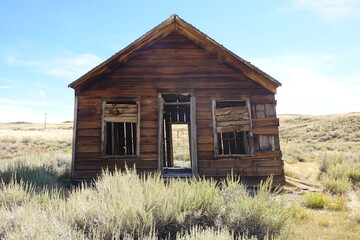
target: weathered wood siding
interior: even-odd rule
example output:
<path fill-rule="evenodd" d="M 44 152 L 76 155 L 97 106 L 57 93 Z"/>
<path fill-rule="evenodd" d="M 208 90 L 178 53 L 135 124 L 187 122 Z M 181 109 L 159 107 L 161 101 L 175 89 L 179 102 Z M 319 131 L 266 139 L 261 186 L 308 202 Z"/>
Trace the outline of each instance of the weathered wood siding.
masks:
<path fill-rule="evenodd" d="M 75 156 L 74 179 L 94 178 L 105 167 L 111 169 L 124 167 L 126 163 L 129 167 L 136 163 L 136 168 L 140 171 L 157 170 L 158 134 L 158 89 L 193 89 L 196 97 L 196 109 L 197 139 L 199 174 L 207 176 L 226 176 L 231 170 L 243 176 L 268 176 L 272 174 L 276 176 L 283 176 L 283 170 L 278 135 L 278 119 L 276 118 L 274 94 L 265 88 L 223 62 L 179 33 L 174 32 L 151 46 L 135 53 L 134 57 L 125 64 L 113 66 L 112 72 L 84 90 L 76 93 L 78 97 Z M 250 157 L 214 157 L 214 147 L 212 113 L 212 98 L 230 97 L 234 99 L 240 98 L 245 95 L 250 96 L 255 155 Z M 102 97 L 141 97 L 140 104 L 140 158 L 101 158 Z"/>

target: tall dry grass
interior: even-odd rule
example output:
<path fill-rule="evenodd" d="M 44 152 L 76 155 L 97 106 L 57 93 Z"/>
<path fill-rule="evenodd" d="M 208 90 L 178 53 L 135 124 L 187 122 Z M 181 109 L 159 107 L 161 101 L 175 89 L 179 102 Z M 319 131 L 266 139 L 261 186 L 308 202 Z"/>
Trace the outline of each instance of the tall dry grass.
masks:
<path fill-rule="evenodd" d="M 53 239 L 69 238 L 76 239 L 114 239 L 131 237 L 171 239 L 182 237 L 186 239 L 191 239 L 187 233 L 195 231 L 197 235 L 206 236 L 210 234 L 216 237 L 224 236 L 225 239 L 231 236 L 247 238 L 255 237 L 261 239 L 268 237 L 274 237 L 287 236 L 289 229 L 288 210 L 285 206 L 283 198 L 272 192 L 270 188 L 271 181 L 263 183 L 256 195 L 252 197 L 243 185 L 234 178 L 228 178 L 221 187 L 217 187 L 215 182 L 203 179 L 188 181 L 173 180 L 165 184 L 159 175 L 148 175 L 141 178 L 132 169 L 125 172 L 117 171 L 112 173 L 107 171 L 91 186 L 83 185 L 70 191 L 66 194 L 59 188 L 45 188 L 41 191 L 32 183 L 14 180 L 0 185 L 0 214 L 5 217 L 5 221 L 0 222 L 0 236 L 6 239 L 42 239 L 45 235 Z M 209 228 L 220 230 L 209 232 Z"/>

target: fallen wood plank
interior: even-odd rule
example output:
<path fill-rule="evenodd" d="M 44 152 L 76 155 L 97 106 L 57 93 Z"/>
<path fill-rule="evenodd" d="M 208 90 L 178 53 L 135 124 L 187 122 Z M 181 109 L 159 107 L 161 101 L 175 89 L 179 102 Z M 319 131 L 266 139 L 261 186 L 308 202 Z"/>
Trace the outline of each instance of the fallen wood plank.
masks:
<path fill-rule="evenodd" d="M 286 180 L 288 180 L 300 183 L 301 184 L 311 186 L 317 188 L 323 188 L 319 185 L 315 184 L 304 181 L 294 178 L 286 176 Z"/>

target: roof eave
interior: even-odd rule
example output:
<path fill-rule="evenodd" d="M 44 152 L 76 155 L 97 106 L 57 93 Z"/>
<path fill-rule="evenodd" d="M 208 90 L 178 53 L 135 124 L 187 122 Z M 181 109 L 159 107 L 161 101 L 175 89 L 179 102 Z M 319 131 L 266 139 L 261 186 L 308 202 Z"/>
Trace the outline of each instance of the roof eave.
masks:
<path fill-rule="evenodd" d="M 108 71 L 109 65 L 116 63 L 124 63 L 129 60 L 129 59 L 134 52 L 155 42 L 175 30 L 175 29 L 181 32 L 187 37 L 208 51 L 213 53 L 220 59 L 237 69 L 241 71 L 248 77 L 263 86 L 271 92 L 276 93 L 277 87 L 281 86 L 281 83 L 255 66 L 235 54 L 221 45 L 193 26 L 174 14 L 151 30 L 146 33 L 135 41 L 106 60 L 67 86 L 76 89 L 80 87 L 90 79 L 94 77 L 98 76 L 104 72 Z"/>
<path fill-rule="evenodd" d="M 73 82 L 68 85 L 69 88 L 75 89 L 80 86 L 85 82 L 92 77 L 101 74 L 105 70 L 107 65 L 112 62 L 115 61 L 119 62 L 124 61 L 135 51 L 143 47 L 150 41 L 157 37 L 161 36 L 161 34 L 168 35 L 171 31 L 175 30 L 175 24 L 173 25 L 173 23 L 178 15 L 171 15 L 170 17 L 152 29 L 124 48 L 100 64 L 95 67 L 85 74 Z"/>

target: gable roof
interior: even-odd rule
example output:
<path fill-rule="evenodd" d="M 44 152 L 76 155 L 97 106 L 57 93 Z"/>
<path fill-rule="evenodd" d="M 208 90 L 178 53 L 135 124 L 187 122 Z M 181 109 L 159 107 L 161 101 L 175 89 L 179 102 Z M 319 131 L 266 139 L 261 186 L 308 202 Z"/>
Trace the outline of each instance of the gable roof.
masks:
<path fill-rule="evenodd" d="M 155 43 L 175 30 L 179 32 L 209 52 L 213 54 L 226 63 L 238 70 L 251 79 L 263 86 L 271 92 L 276 93 L 276 88 L 282 85 L 281 83 L 249 62 L 238 56 L 218 43 L 196 28 L 182 19 L 177 15 L 171 15 L 169 18 L 145 34 L 135 41 L 106 60 L 75 81 L 68 85 L 71 88 L 77 89 L 85 85 L 91 84 L 91 82 L 112 71 L 112 67 L 120 63 L 126 63 L 132 56 L 138 50 L 149 46 Z"/>

